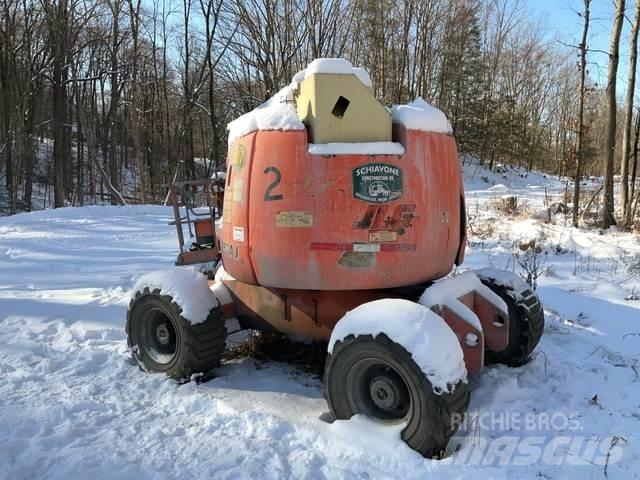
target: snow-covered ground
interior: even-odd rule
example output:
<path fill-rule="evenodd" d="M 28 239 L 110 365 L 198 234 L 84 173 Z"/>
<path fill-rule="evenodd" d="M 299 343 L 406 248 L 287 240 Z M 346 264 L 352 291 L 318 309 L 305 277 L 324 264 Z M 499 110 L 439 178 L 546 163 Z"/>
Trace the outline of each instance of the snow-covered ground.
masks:
<path fill-rule="evenodd" d="M 518 369 L 492 365 L 471 380 L 471 422 L 452 442 L 460 449 L 441 461 L 423 459 L 399 440 L 401 426 L 383 427 L 360 417 L 330 424 L 320 419 L 327 410 L 319 378 L 289 365 L 246 358 L 227 362 L 208 383 L 179 385 L 159 375 L 143 374 L 130 360 L 123 331 L 129 290 L 142 273 L 172 265 L 175 254 L 175 231 L 167 225 L 171 210 L 160 207 L 95 207 L 43 211 L 0 219 L 0 479 L 138 478 L 381 478 L 523 478 L 640 478 L 640 300 L 640 241 L 633 234 L 569 229 L 562 214 L 554 215 L 552 224 L 543 223 L 545 195 L 557 199 L 565 187 L 560 180 L 533 174 L 524 179 L 511 171 L 504 177 L 471 167 L 464 170 L 472 232 L 464 268 L 492 266 L 522 273 L 522 267 L 539 263 L 538 291 L 545 306 L 546 330 L 532 362 Z M 501 195 L 518 194 L 521 208 L 514 216 L 501 213 L 496 208 Z"/>

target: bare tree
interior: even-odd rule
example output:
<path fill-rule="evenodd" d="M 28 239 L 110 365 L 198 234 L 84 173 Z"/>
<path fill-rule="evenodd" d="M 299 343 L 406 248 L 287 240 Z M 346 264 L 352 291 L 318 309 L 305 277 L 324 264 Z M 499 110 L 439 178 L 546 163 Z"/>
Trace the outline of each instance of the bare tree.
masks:
<path fill-rule="evenodd" d="M 576 161 L 573 203 L 572 218 L 573 226 L 578 227 L 580 191 L 580 184 L 582 175 L 583 157 L 584 128 L 584 114 L 586 71 L 586 62 L 587 42 L 590 19 L 590 6 L 591 0 L 584 0 L 583 25 L 583 30 L 582 39 L 578 47 L 580 59 L 578 68 L 580 77 L 579 88 L 579 96 L 578 119 L 576 147 Z"/>
<path fill-rule="evenodd" d="M 632 126 L 632 121 L 634 105 L 634 98 L 636 79 L 638 35 L 640 24 L 640 0 L 636 0 L 635 5 L 635 17 L 631 32 L 630 49 L 630 60 L 629 64 L 624 126 L 621 161 L 621 198 L 623 221 L 625 225 L 631 224 L 631 203 L 629 199 L 629 165 L 631 153 L 630 148 L 631 144 Z"/>
<path fill-rule="evenodd" d="M 616 223 L 614 212 L 615 205 L 614 200 L 613 176 L 614 178 L 614 158 L 616 143 L 616 131 L 617 109 L 616 90 L 617 74 L 619 59 L 619 46 L 625 11 L 625 0 L 616 0 L 616 9 L 611 36 L 609 55 L 609 61 L 608 80 L 606 92 L 607 96 L 607 120 L 605 144 L 605 170 L 603 207 L 602 226 L 605 230 Z"/>
<path fill-rule="evenodd" d="M 124 5 L 122 0 L 108 0 L 108 6 L 111 12 L 111 32 L 109 48 L 110 78 L 110 94 L 109 107 L 107 117 L 109 166 L 110 184 L 112 190 L 121 191 L 120 172 L 118 158 L 118 146 L 120 139 L 118 134 L 119 130 L 117 120 L 117 116 L 124 83 L 121 79 L 122 75 L 120 68 L 119 55 L 121 45 L 125 37 L 121 34 L 120 19 Z M 111 204 L 116 205 L 122 203 L 119 196 L 111 194 Z"/>
<path fill-rule="evenodd" d="M 16 5 L 3 0 L 0 21 L 0 104 L 3 119 L 2 132 L 0 139 L 0 152 L 4 158 L 5 170 L 5 187 L 7 191 L 7 200 L 10 215 L 15 213 L 16 203 L 14 172 L 14 162 L 13 153 L 15 137 L 15 131 L 13 127 L 13 104 L 12 99 L 16 85 L 15 73 L 11 71 L 15 69 L 14 53 L 15 47 L 11 41 L 15 34 L 17 11 Z"/>
<path fill-rule="evenodd" d="M 637 109 L 635 122 L 634 143 L 632 151 L 632 156 L 631 185 L 629 196 L 629 206 L 627 212 L 627 224 L 631 225 L 633 217 L 635 213 L 635 205 L 637 201 L 636 194 L 636 183 L 638 163 L 638 154 L 640 139 L 640 109 Z"/>
<path fill-rule="evenodd" d="M 129 76 L 130 85 L 128 102 L 129 106 L 129 122 L 130 134 L 133 145 L 133 151 L 134 159 L 139 179 L 139 191 L 142 202 L 146 204 L 147 198 L 147 180 L 146 169 L 144 163 L 144 155 L 141 144 L 141 132 L 144 121 L 145 113 L 145 109 L 144 100 L 139 78 L 140 68 L 144 60 L 141 53 L 140 31 L 141 19 L 141 0 L 127 0 L 131 37 L 130 75 Z"/>
<path fill-rule="evenodd" d="M 54 142 L 53 146 L 54 192 L 54 208 L 63 207 L 68 197 L 65 178 L 67 166 L 67 160 L 70 156 L 70 134 L 68 130 L 68 102 L 66 84 L 68 77 L 68 56 L 71 49 L 72 35 L 70 20 L 70 14 L 67 0 L 60 0 L 56 2 L 48 0 L 43 0 L 43 6 L 47 12 L 48 22 L 49 43 L 51 51 L 51 74 L 49 78 L 52 85 L 53 119 Z"/>
<path fill-rule="evenodd" d="M 461 152 L 476 156 L 489 165 L 507 163 L 564 174 L 577 162 L 574 206 L 577 210 L 581 176 L 601 173 L 598 155 L 605 143 L 604 91 L 592 86 L 586 66 L 588 20 L 581 45 L 580 78 L 575 73 L 569 50 L 547 41 L 540 24 L 528 19 L 525 0 L 309 0 L 301 3 L 294 0 L 94 0 L 0 0 L 0 208 L 9 213 L 31 208 L 32 185 L 48 187 L 53 176 L 54 206 L 83 204 L 87 195 L 95 201 L 161 201 L 167 190 L 162 186 L 181 174 L 190 177 L 211 174 L 212 169 L 223 168 L 226 151 L 226 123 L 258 105 L 290 82 L 292 76 L 316 57 L 342 56 L 370 71 L 376 96 L 386 103 L 404 103 L 420 95 L 446 113 L 451 120 Z M 624 158 L 637 156 L 627 132 Z M 590 0 L 584 0 L 587 20 Z M 52 138 L 53 154 L 46 152 Z"/>

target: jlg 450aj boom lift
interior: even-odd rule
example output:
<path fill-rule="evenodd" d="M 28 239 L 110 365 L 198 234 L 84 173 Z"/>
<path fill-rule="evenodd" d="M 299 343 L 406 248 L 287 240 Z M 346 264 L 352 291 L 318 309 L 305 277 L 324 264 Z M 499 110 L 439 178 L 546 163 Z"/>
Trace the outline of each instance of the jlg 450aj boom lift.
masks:
<path fill-rule="evenodd" d="M 180 246 L 179 265 L 222 259 L 215 280 L 183 269 L 142 277 L 136 287 L 127 317 L 128 342 L 138 363 L 148 372 L 164 372 L 177 380 L 218 367 L 225 346 L 226 326 L 231 321 L 245 329 L 274 330 L 330 341 L 324 377 L 324 393 L 331 412 L 337 420 L 361 414 L 382 422 L 403 422 L 402 439 L 428 458 L 441 455 L 468 403 L 467 373 L 477 373 L 489 361 L 515 366 L 525 363 L 541 337 L 544 320 L 538 297 L 515 275 L 494 270 L 470 271 L 443 279 L 463 261 L 466 236 L 464 194 L 455 141 L 445 115 L 422 100 L 388 109 L 375 99 L 368 74 L 341 59 L 317 59 L 269 101 L 230 124 L 226 178 L 184 183 L 171 187 Z M 224 189 L 222 218 L 215 220 L 215 209 L 191 209 L 185 199 L 204 198 L 208 205 Z M 189 248 L 185 246 L 184 224 L 194 237 Z"/>

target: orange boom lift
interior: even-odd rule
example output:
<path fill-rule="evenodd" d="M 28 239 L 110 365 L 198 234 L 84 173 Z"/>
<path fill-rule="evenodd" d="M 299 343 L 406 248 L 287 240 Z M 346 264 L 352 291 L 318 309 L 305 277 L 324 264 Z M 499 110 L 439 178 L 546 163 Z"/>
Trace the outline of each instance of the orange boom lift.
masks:
<path fill-rule="evenodd" d="M 224 348 L 225 326 L 232 319 L 245 328 L 300 334 L 331 342 L 325 373 L 325 396 L 335 418 L 348 418 L 357 412 L 383 422 L 407 422 L 402 437 L 412 447 L 428 457 L 441 455 L 469 401 L 465 373 L 477 373 L 488 361 L 517 366 L 527 361 L 543 330 L 543 312 L 537 297 L 519 278 L 505 272 L 486 270 L 442 279 L 463 262 L 466 239 L 464 192 L 455 140 L 444 114 L 422 101 L 388 109 L 375 100 L 367 73 L 338 58 L 315 61 L 270 101 L 230 124 L 230 140 L 225 180 L 185 182 L 171 186 L 180 249 L 177 265 L 220 260 L 223 267 L 209 284 L 215 304 L 203 323 L 185 317 L 183 306 L 160 288 L 140 286 L 128 312 L 127 333 L 134 356 L 145 370 L 164 372 L 177 379 L 218 366 Z M 401 334 L 412 332 L 433 347 L 446 339 L 429 331 L 432 320 L 443 323 L 455 342 L 447 349 L 433 348 L 432 359 Z M 423 356 L 439 366 L 460 360 L 464 370 L 438 386 L 439 375 L 420 363 Z M 394 316 L 380 319 L 371 331 L 363 330 L 378 310 L 387 312 L 392 304 Z M 409 312 L 424 312 L 425 324 L 409 319 Z M 182 230 L 186 224 L 194 239 L 188 248 Z M 193 209 L 193 200 L 203 199 L 208 208 Z"/>

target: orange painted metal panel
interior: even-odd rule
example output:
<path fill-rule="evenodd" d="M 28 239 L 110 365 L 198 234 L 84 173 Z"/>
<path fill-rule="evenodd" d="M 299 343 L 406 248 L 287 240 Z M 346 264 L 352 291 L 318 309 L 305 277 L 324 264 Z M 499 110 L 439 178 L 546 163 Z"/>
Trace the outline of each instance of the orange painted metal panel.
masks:
<path fill-rule="evenodd" d="M 209 237 L 213 238 L 214 232 L 211 218 L 204 219 L 197 219 L 193 222 L 195 230 L 196 238 L 201 239 L 199 238 L 204 238 Z"/>
<path fill-rule="evenodd" d="M 457 337 L 462 349 L 466 367 L 469 373 L 476 374 L 481 370 L 484 365 L 485 340 L 482 332 L 470 324 L 460 317 L 452 310 L 445 305 L 442 309 L 441 315 L 444 320 L 450 327 Z M 467 340 L 468 335 L 475 335 L 476 343 L 471 345 Z"/>
<path fill-rule="evenodd" d="M 394 125 L 395 137 L 405 145 L 405 155 L 309 155 L 306 131 L 259 131 L 237 140 L 230 153 L 225 202 L 222 252 L 226 270 L 239 280 L 268 287 L 320 290 L 347 290 L 389 288 L 415 284 L 439 278 L 449 273 L 458 255 L 461 237 L 460 205 L 461 197 L 461 177 L 455 142 L 452 136 L 404 129 Z M 242 169 L 233 167 L 242 148 L 247 152 Z M 237 182 L 240 177 L 243 191 L 240 202 Z M 243 228 L 244 241 L 240 241 L 239 227 Z"/>
<path fill-rule="evenodd" d="M 305 335 L 317 339 L 328 340 L 335 325 L 347 312 L 365 303 L 385 298 L 403 298 L 386 290 L 329 291 L 318 291 L 268 288 L 251 285 L 235 280 L 223 280 L 235 300 L 227 306 L 232 306 L 233 310 L 224 312 L 227 318 L 248 316 L 259 318 L 278 331 Z M 482 331 L 458 315 L 445 304 L 437 312 L 449 326 L 457 337 L 462 349 L 467 370 L 471 373 L 478 373 L 483 366 L 485 346 L 502 349 L 507 345 L 503 343 L 508 337 L 508 319 L 499 327 L 493 323 L 500 314 L 497 309 L 476 292 L 471 292 L 458 299 L 474 311 L 482 323 Z M 469 341 L 468 336 L 475 338 L 475 343 Z"/>
<path fill-rule="evenodd" d="M 224 280 L 224 284 L 229 290 L 234 298 L 234 316 L 244 316 L 256 317 L 265 321 L 280 332 L 300 334 L 319 339 L 328 340 L 332 330 L 337 322 L 347 311 L 351 310 L 364 303 L 389 297 L 389 293 L 379 290 L 353 291 L 316 291 L 268 288 L 251 285 L 235 280 Z"/>
<path fill-rule="evenodd" d="M 475 293 L 474 304 L 474 311 L 482 324 L 485 341 L 489 349 L 495 352 L 500 352 L 506 349 L 509 344 L 509 331 L 510 325 L 508 316 L 501 313 L 496 306 L 477 293 Z"/>
<path fill-rule="evenodd" d="M 249 221 L 249 199 L 251 183 L 251 172 L 256 132 L 236 140 L 229 152 L 227 163 L 227 171 L 223 212 L 223 222 L 220 241 L 220 247 L 224 266 L 236 279 L 251 284 L 257 284 L 249 253 L 250 246 L 249 241 L 250 228 Z"/>

